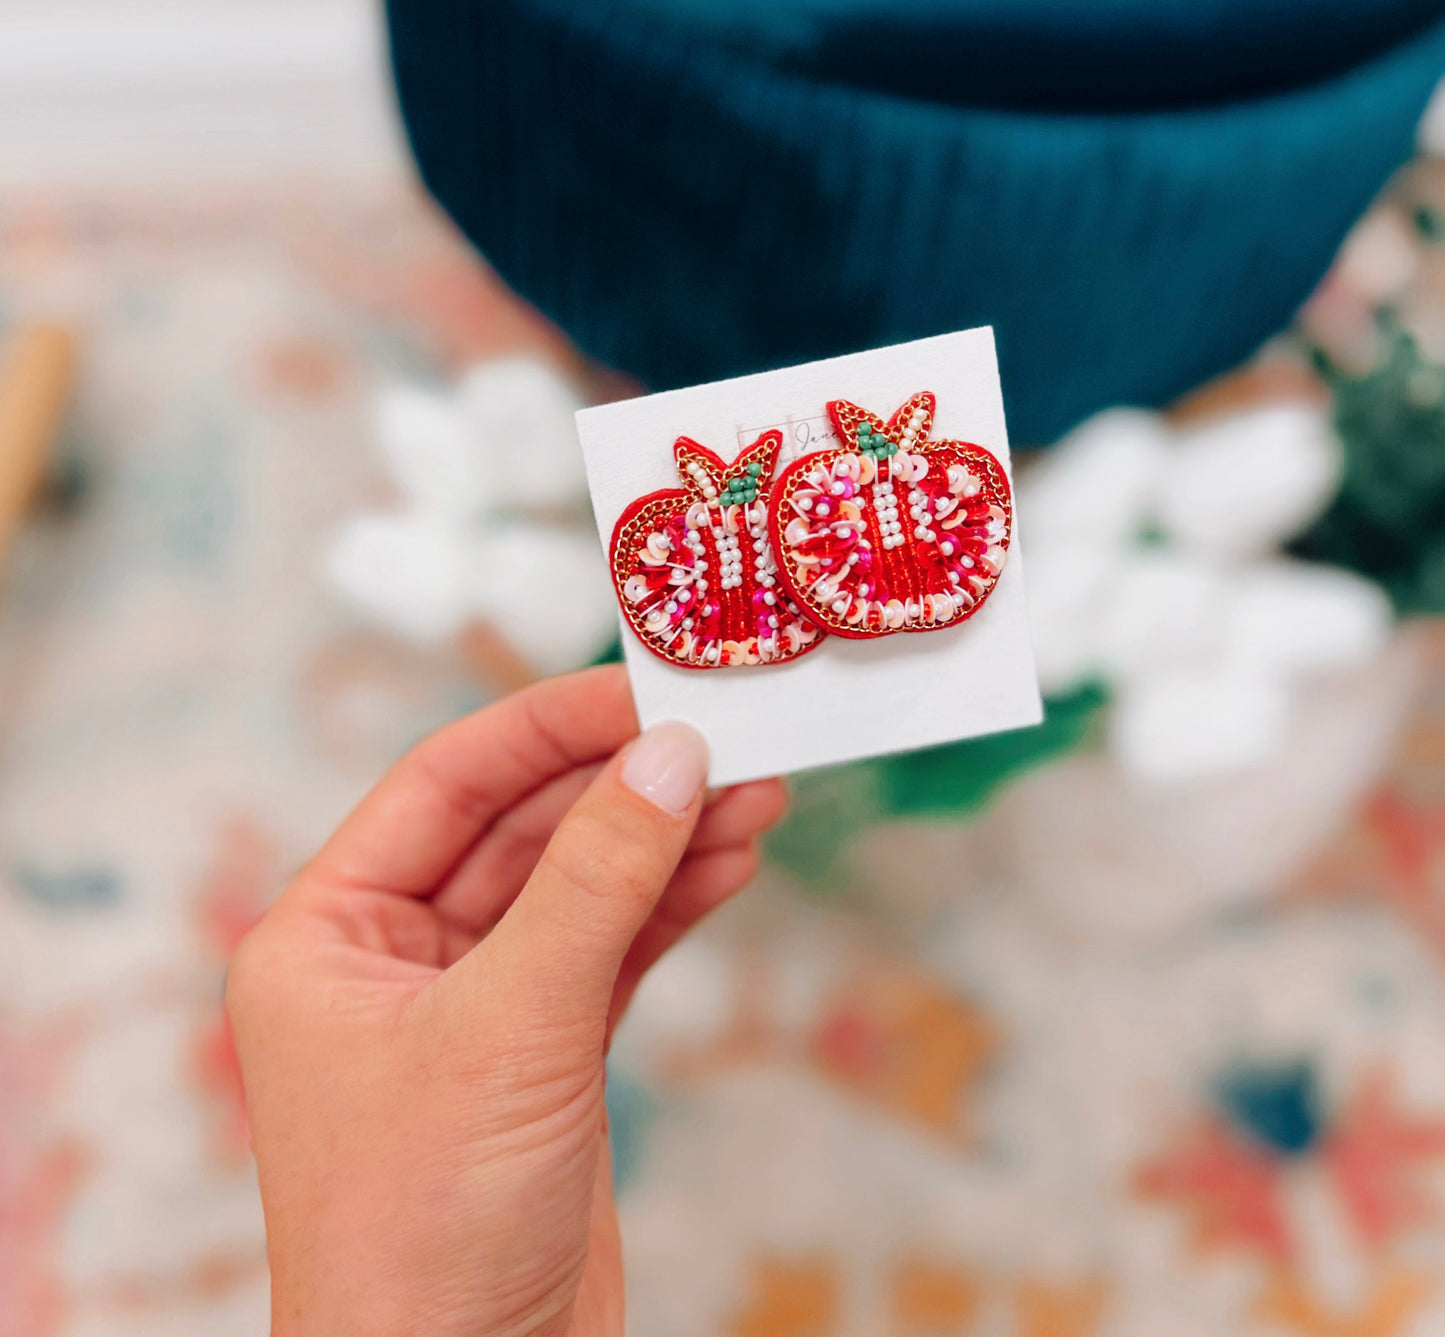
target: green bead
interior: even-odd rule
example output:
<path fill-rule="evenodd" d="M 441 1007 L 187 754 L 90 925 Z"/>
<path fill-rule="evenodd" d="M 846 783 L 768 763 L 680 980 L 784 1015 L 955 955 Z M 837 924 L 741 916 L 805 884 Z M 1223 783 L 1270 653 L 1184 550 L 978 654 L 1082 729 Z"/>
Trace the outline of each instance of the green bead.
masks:
<path fill-rule="evenodd" d="M 756 478 L 761 474 L 761 463 L 754 461 L 747 466 L 747 473 Z"/>

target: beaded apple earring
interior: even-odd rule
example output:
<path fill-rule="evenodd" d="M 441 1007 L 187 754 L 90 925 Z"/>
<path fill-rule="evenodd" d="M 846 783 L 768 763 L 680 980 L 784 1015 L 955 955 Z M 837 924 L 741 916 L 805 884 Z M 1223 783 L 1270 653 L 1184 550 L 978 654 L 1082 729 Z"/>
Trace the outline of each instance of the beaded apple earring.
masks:
<path fill-rule="evenodd" d="M 782 663 L 810 651 L 825 635 L 780 584 L 768 530 L 768 502 L 782 436 L 773 430 L 764 433 L 730 464 L 689 438 L 678 438 L 673 451 L 683 488 L 659 491 L 634 501 L 617 521 L 610 544 L 611 571 L 627 621 L 645 647 L 659 657 L 685 668 L 705 669 Z"/>
<path fill-rule="evenodd" d="M 967 442 L 929 440 L 936 403 L 932 392 L 915 393 L 887 422 L 846 401 L 829 402 L 827 409 L 841 445 L 803 456 L 785 468 L 773 488 L 770 534 L 780 580 L 805 615 L 840 637 L 866 638 L 939 629 L 973 616 L 989 596 L 1004 565 L 1011 534 L 1011 494 L 1007 478 L 993 454 Z M 908 519 L 899 515 L 905 501 Z"/>

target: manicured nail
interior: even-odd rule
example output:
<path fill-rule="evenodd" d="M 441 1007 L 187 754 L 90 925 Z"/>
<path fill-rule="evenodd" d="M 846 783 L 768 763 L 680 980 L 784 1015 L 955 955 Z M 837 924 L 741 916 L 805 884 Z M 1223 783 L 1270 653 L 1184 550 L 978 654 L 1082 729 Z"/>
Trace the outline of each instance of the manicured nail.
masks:
<path fill-rule="evenodd" d="M 708 765 L 707 745 L 701 735 L 689 725 L 674 720 L 653 726 L 631 745 L 622 766 L 621 777 L 625 785 L 671 816 L 681 816 L 686 812 L 705 783 Z"/>

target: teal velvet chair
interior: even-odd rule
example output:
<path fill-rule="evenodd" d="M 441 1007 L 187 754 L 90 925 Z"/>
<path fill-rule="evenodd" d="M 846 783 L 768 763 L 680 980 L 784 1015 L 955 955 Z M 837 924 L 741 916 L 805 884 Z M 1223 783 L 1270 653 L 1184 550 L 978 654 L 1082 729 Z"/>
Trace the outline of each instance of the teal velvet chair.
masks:
<path fill-rule="evenodd" d="M 595 356 L 659 389 L 983 323 L 995 326 L 1014 439 L 1041 444 L 1106 403 L 1159 404 L 1239 360 L 1285 323 L 1325 270 L 1345 232 L 1412 147 L 1415 125 L 1445 64 L 1443 0 L 594 0 L 390 0 L 394 66 L 404 117 L 424 181 L 504 278 Z"/>

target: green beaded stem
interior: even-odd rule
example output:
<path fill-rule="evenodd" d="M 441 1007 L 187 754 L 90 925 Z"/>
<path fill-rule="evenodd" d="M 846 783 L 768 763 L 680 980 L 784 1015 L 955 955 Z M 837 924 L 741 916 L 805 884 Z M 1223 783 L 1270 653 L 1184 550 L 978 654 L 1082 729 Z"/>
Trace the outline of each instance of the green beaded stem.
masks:
<path fill-rule="evenodd" d="M 758 484 L 757 479 L 761 472 L 761 467 L 756 462 L 748 465 L 745 473 L 729 479 L 724 484 L 717 503 L 722 507 L 737 504 L 750 504 L 758 496 Z"/>
<path fill-rule="evenodd" d="M 899 446 L 881 433 L 875 432 L 871 424 L 865 421 L 859 424 L 857 430 L 857 441 L 859 452 L 864 456 L 875 459 L 888 458 L 897 453 Z"/>

